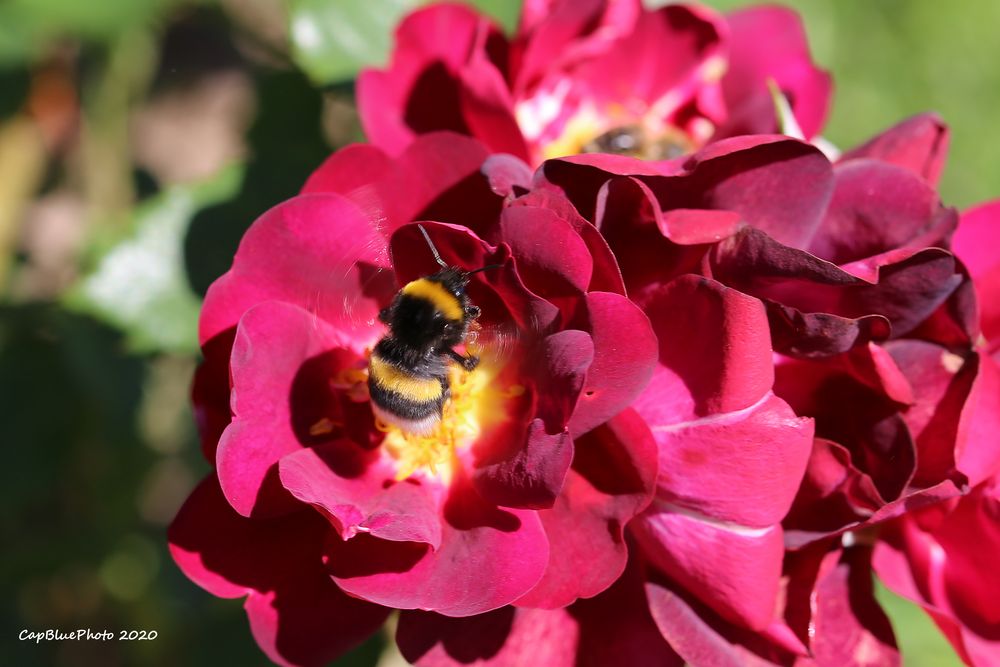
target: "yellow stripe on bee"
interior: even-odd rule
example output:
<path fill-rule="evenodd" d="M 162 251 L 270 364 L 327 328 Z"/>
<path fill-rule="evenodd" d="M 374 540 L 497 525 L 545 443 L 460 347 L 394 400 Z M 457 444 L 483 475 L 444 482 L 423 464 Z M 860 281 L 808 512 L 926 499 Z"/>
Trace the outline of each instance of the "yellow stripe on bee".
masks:
<path fill-rule="evenodd" d="M 423 278 L 409 282 L 402 290 L 402 294 L 424 299 L 431 302 L 447 319 L 459 321 L 464 318 L 464 311 L 460 302 L 457 297 L 446 289 L 441 283 Z"/>
<path fill-rule="evenodd" d="M 437 399 L 441 396 L 442 388 L 440 381 L 436 379 L 416 377 L 399 369 L 373 354 L 370 360 L 369 373 L 378 385 L 387 390 L 400 395 L 411 401 L 418 402 L 423 402 Z"/>

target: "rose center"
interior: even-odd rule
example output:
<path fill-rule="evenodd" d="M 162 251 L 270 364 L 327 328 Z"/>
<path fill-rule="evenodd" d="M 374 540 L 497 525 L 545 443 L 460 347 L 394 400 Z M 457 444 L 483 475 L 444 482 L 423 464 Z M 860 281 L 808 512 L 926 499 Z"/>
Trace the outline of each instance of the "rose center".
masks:
<path fill-rule="evenodd" d="M 648 160 L 664 160 L 676 158 L 694 149 L 694 142 L 681 131 L 675 128 L 665 128 L 659 132 L 653 132 L 638 125 L 629 125 L 614 128 L 599 135 L 584 144 L 581 152 L 618 154 Z"/>
<path fill-rule="evenodd" d="M 450 399 L 443 405 L 442 418 L 431 433 L 424 435 L 407 432 L 394 425 L 377 422 L 377 427 L 386 434 L 383 444 L 388 452 L 397 462 L 396 480 L 403 480 L 418 472 L 441 479 L 446 482 L 450 479 L 452 467 L 457 455 L 471 445 L 483 431 L 506 418 L 505 402 L 509 398 L 523 393 L 523 388 L 517 385 L 505 388 L 496 387 L 497 370 L 486 364 L 482 364 L 473 371 L 466 371 L 456 366 L 450 369 Z"/>

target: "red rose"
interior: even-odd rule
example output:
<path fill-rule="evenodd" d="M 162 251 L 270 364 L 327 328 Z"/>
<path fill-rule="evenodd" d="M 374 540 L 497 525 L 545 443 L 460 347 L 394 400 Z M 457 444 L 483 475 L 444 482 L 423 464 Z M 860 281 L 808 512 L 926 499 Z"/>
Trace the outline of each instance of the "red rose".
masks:
<path fill-rule="evenodd" d="M 722 137 L 776 130 L 775 113 L 767 82 L 772 79 L 789 99 L 798 123 L 808 138 L 819 132 L 826 114 L 831 87 L 829 76 L 812 64 L 801 23 L 792 11 L 775 7 L 751 7 L 723 16 L 696 4 L 670 4 L 655 10 L 644 10 L 638 0 L 530 0 L 524 4 L 518 32 L 508 40 L 490 20 L 459 4 L 442 4 L 415 11 L 400 24 L 391 63 L 385 71 L 367 70 L 358 79 L 358 101 L 365 132 L 371 141 L 395 155 L 419 135 L 434 130 L 452 130 L 476 137 L 494 152 L 510 153 L 537 165 L 542 159 L 584 152 L 617 152 L 657 160 L 670 158 Z"/>

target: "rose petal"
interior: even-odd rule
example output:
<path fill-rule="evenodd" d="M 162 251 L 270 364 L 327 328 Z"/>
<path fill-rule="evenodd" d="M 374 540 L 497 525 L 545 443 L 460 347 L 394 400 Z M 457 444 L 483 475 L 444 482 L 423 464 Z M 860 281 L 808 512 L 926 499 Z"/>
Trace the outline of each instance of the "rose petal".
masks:
<path fill-rule="evenodd" d="M 378 231 L 377 221 L 342 196 L 330 194 L 312 194 L 295 197 L 276 206 L 261 216 L 245 234 L 230 270 L 209 288 L 201 314 L 199 334 L 202 343 L 235 326 L 244 313 L 256 304 L 270 300 L 286 301 L 307 309 L 334 327 L 359 350 L 375 342 L 379 332 L 370 325 L 377 315 L 380 301 L 391 295 L 391 273 L 382 271 L 389 266 L 384 239 Z"/>
<path fill-rule="evenodd" d="M 223 491 L 235 510 L 245 516 L 269 516 L 283 513 L 300 506 L 279 484 L 277 463 L 283 456 L 344 433 L 339 426 L 318 435 L 311 428 L 323 418 L 331 423 L 361 426 L 363 432 L 374 432 L 373 421 L 366 404 L 355 404 L 343 392 L 332 388 L 328 380 L 346 368 L 353 368 L 361 363 L 360 357 L 343 347 L 337 331 L 315 316 L 293 305 L 279 302 L 267 302 L 252 309 L 244 316 L 237 331 L 231 363 L 233 380 L 232 403 L 233 421 L 222 435 L 215 459 Z M 345 412 L 356 418 L 345 419 Z"/>
<path fill-rule="evenodd" d="M 679 277 L 658 291 L 650 300 L 646 310 L 659 341 L 659 366 L 648 386 L 633 405 L 654 430 L 701 417 L 748 408 L 758 402 L 770 388 L 774 377 L 767 321 L 763 306 L 758 300 L 704 278 L 689 275 Z"/>
<path fill-rule="evenodd" d="M 386 177 L 392 167 L 391 159 L 381 150 L 368 144 L 351 144 L 336 151 L 319 166 L 310 176 L 302 190 L 302 194 L 334 193 L 343 195 L 349 198 L 360 189 L 368 187 Z"/>
<path fill-rule="evenodd" d="M 657 340 L 646 315 L 634 304 L 621 295 L 602 292 L 589 292 L 585 299 L 585 311 L 581 311 L 577 325 L 589 331 L 594 346 L 594 360 L 587 370 L 584 389 L 577 402 L 568 426 L 575 438 L 603 423 L 629 405 L 642 391 L 653 374 L 657 356 Z M 623 345 L 622 332 L 628 332 L 628 345 Z"/>
<path fill-rule="evenodd" d="M 361 532 L 389 541 L 407 541 L 427 543 L 435 550 L 440 546 L 441 532 L 436 495 L 418 481 L 395 482 L 395 469 L 374 452 L 364 450 L 351 441 L 341 440 L 296 452 L 283 458 L 279 464 L 281 484 L 297 499 L 315 506 L 332 519 L 341 537 L 346 540 Z"/>
<path fill-rule="evenodd" d="M 958 222 L 955 212 L 941 207 L 937 192 L 924 180 L 905 168 L 869 159 L 859 159 L 839 163 L 835 169 L 836 185 L 833 198 L 824 220 L 809 246 L 809 251 L 818 257 L 842 264 L 897 248 L 942 246 Z"/>
<path fill-rule="evenodd" d="M 394 154 L 400 153 L 413 139 L 415 135 L 440 130 L 467 131 L 460 104 L 461 94 L 456 72 L 468 61 L 469 55 L 482 46 L 490 33 L 498 31 L 490 21 L 465 6 L 455 4 L 430 7 L 410 13 L 397 27 L 395 48 L 390 66 L 384 71 L 368 69 L 361 72 L 357 82 L 357 97 L 362 125 L 366 135 L 372 143 Z"/>
<path fill-rule="evenodd" d="M 643 421 L 632 411 L 627 410 L 577 441 L 572 470 L 568 473 L 564 487 L 551 510 L 539 513 L 550 544 L 550 563 L 540 582 L 516 603 L 520 606 L 554 609 L 568 605 L 578 598 L 590 598 L 608 588 L 623 572 L 628 555 L 623 530 L 630 519 L 647 506 L 652 497 L 655 474 L 656 445 Z"/>
<path fill-rule="evenodd" d="M 759 635 L 752 634 L 729 624 L 704 606 L 688 598 L 670 584 L 655 577 L 645 585 L 651 614 L 663 636 L 684 660 L 686 664 L 708 667 L 773 667 L 791 662 L 787 654 L 762 640 Z"/>
<path fill-rule="evenodd" d="M 774 618 L 783 551 L 782 531 L 780 527 L 752 528 L 717 520 L 655 499 L 653 504 L 630 524 L 645 558 L 729 621 L 758 631 L 766 628 Z M 665 631 L 668 641 L 684 656 L 683 651 Z"/>
<path fill-rule="evenodd" d="M 274 520 L 252 520 L 236 515 L 223 496 L 214 476 L 210 476 L 199 485 L 184 504 L 168 531 L 171 555 L 187 576 L 213 594 L 222 597 L 248 596 L 245 605 L 255 639 L 271 660 L 283 665 L 314 665 L 325 664 L 357 644 L 377 629 L 387 617 L 389 610 L 346 596 L 329 580 L 322 568 L 321 546 L 329 525 L 313 512 L 308 510 Z M 320 631 L 335 626 L 338 632 Z"/>
<path fill-rule="evenodd" d="M 815 588 L 811 643 L 813 654 L 818 664 L 882 667 L 899 666 L 901 662 L 890 622 L 875 598 L 870 565 L 871 548 L 855 547 L 842 551 L 833 551 L 824 559 Z"/>
<path fill-rule="evenodd" d="M 572 440 L 566 426 L 583 387 L 586 371 L 593 361 L 594 348 L 589 336 L 581 330 L 563 330 L 544 339 L 533 373 L 536 383 L 538 396 L 535 416 L 523 430 L 519 427 L 505 428 L 480 439 L 473 447 L 475 462 L 474 482 L 480 493 L 492 502 L 509 507 L 547 508 L 552 506 L 562 487 L 573 456 Z"/>
<path fill-rule="evenodd" d="M 994 250 L 1000 240 L 1000 201 L 995 201 L 974 208 L 964 213 L 952 243 L 955 252 L 971 273 L 979 300 L 982 319 L 981 324 L 984 334 L 993 345 L 995 350 L 1000 342 L 1000 263 Z"/>
<path fill-rule="evenodd" d="M 947 155 L 950 137 L 948 127 L 936 113 L 923 113 L 904 120 L 869 140 L 860 146 L 844 153 L 840 160 L 845 161 L 861 158 L 869 158 L 906 168 L 921 177 L 932 186 L 937 186 Z"/>
<path fill-rule="evenodd" d="M 725 136 L 774 132 L 776 128 L 776 116 L 767 86 L 768 79 L 773 79 L 789 100 L 799 125 L 807 138 L 814 136 L 823 126 L 828 110 L 832 87 L 831 76 L 811 63 L 806 35 L 799 16 L 788 8 L 773 6 L 748 7 L 726 15 L 729 30 L 729 67 L 722 81 L 724 95 L 731 117 L 720 134 Z"/>
<path fill-rule="evenodd" d="M 658 499 L 722 521 L 732 522 L 748 527 L 765 528 L 780 521 L 788 511 L 804 474 L 812 443 L 813 429 L 811 420 L 797 417 L 783 400 L 769 396 L 751 408 L 732 413 L 724 413 L 685 424 L 652 429 L 659 451 Z"/>
<path fill-rule="evenodd" d="M 574 619 L 564 610 L 551 611 L 505 607 L 494 611 L 465 618 L 453 618 L 423 611 L 403 611 L 396 632 L 396 641 L 404 658 L 410 663 L 423 667 L 457 667 L 473 663 L 486 667 L 513 667 L 530 663 L 555 667 L 573 667 L 578 664 L 575 659 L 580 631 Z"/>
<path fill-rule="evenodd" d="M 543 572 L 549 557 L 548 543 L 536 512 L 500 509 L 484 501 L 462 473 L 452 480 L 444 507 L 440 549 L 433 551 L 416 543 L 391 542 L 363 535 L 344 542 L 336 538 L 328 546 L 327 566 L 336 584 L 351 595 L 399 609 L 426 609 L 450 616 L 462 617 L 491 611 L 515 600 L 536 584 Z"/>

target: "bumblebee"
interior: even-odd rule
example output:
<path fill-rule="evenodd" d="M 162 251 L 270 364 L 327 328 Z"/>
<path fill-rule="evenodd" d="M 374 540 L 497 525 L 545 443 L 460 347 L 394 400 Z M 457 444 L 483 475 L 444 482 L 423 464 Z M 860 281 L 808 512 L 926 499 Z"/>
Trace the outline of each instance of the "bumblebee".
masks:
<path fill-rule="evenodd" d="M 471 302 L 465 290 L 472 274 L 501 266 L 493 265 L 469 271 L 445 264 L 423 226 L 418 226 L 442 270 L 408 283 L 395 295 L 390 305 L 379 312 L 379 318 L 390 330 L 375 346 L 369 360 L 368 387 L 374 414 L 382 421 L 414 434 L 426 435 L 433 431 L 441 418 L 444 406 L 450 396 L 449 371 L 454 362 L 467 371 L 475 369 L 480 359 L 471 353 L 461 354 L 454 348 L 465 343 L 471 327 L 481 311 Z"/>

